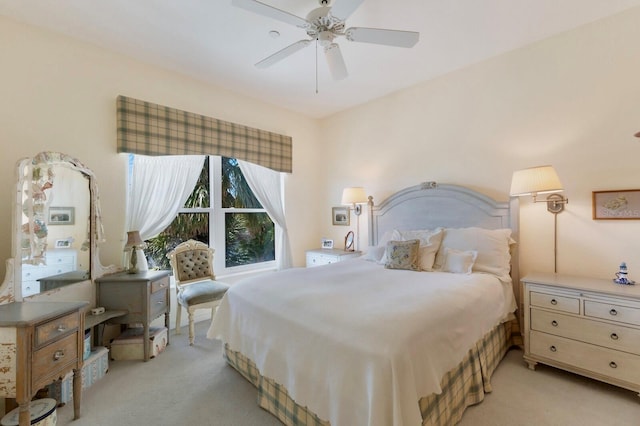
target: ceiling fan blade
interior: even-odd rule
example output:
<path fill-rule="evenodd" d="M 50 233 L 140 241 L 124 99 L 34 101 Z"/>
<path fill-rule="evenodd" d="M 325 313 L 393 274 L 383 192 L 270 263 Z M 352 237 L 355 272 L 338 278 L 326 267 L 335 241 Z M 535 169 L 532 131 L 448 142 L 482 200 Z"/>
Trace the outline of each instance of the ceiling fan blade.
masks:
<path fill-rule="evenodd" d="M 345 35 L 349 41 L 370 43 L 409 48 L 414 46 L 419 41 L 419 33 L 411 31 L 404 31 L 384 29 L 357 27 L 347 28 Z"/>
<path fill-rule="evenodd" d="M 336 4 L 331 7 L 330 14 L 334 17 L 344 21 L 361 5 L 364 0 L 335 0 Z"/>
<path fill-rule="evenodd" d="M 266 68 L 284 59 L 302 49 L 310 44 L 312 40 L 300 40 L 271 55 L 266 58 L 255 64 L 256 67 L 261 69 Z"/>
<path fill-rule="evenodd" d="M 325 47 L 325 54 L 330 71 L 333 79 L 336 80 L 340 80 L 345 79 L 348 75 L 347 69 L 339 45 L 335 43 L 333 43 Z"/>
<path fill-rule="evenodd" d="M 232 0 L 232 4 L 235 6 L 257 14 L 281 21 L 293 25 L 303 28 L 307 28 L 308 24 L 306 20 L 302 18 L 287 12 L 268 5 L 255 0 Z"/>

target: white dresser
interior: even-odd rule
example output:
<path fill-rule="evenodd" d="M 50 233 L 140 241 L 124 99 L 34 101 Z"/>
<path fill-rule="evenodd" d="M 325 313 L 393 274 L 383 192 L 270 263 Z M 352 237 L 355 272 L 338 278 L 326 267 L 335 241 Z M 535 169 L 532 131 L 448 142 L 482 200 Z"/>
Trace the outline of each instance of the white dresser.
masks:
<path fill-rule="evenodd" d="M 39 293 L 40 287 L 39 279 L 77 270 L 77 254 L 76 250 L 70 249 L 52 249 L 46 251 L 46 264 L 36 265 L 22 263 L 22 296 L 24 297 Z"/>
<path fill-rule="evenodd" d="M 534 273 L 523 278 L 524 304 L 524 333 L 525 349 L 524 358 L 532 370 L 538 363 L 543 363 L 635 391 L 640 393 L 640 285 L 619 285 L 610 280 L 552 274 Z"/>
<path fill-rule="evenodd" d="M 312 267 L 319 266 L 342 261 L 351 258 L 362 256 L 362 251 L 348 251 L 337 249 L 315 249 L 306 251 L 306 267 Z"/>

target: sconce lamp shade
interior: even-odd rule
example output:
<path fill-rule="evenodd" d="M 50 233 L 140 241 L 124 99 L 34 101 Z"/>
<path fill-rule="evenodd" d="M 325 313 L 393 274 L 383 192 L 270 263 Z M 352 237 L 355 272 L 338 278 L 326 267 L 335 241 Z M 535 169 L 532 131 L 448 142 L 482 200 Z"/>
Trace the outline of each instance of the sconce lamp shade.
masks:
<path fill-rule="evenodd" d="M 129 248 L 142 245 L 144 243 L 143 242 L 140 236 L 139 231 L 131 231 L 127 232 L 127 242 L 125 246 L 127 248 Z"/>
<path fill-rule="evenodd" d="M 564 190 L 557 173 L 551 165 L 541 166 L 533 167 L 516 171 L 513 174 L 510 192 L 510 196 L 523 196 L 530 195 L 534 196 L 538 194 L 560 192 Z"/>
<path fill-rule="evenodd" d="M 367 196 L 363 187 L 350 187 L 343 190 L 342 199 L 342 205 L 362 204 L 366 204 L 368 200 Z"/>

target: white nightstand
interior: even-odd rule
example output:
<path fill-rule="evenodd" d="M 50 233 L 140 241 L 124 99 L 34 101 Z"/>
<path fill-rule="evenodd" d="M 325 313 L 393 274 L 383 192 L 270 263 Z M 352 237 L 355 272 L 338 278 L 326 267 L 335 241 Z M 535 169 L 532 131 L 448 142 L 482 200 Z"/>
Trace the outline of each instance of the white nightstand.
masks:
<path fill-rule="evenodd" d="M 532 370 L 540 362 L 635 391 L 640 393 L 640 285 L 616 285 L 612 280 L 537 273 L 523 277 L 524 293 L 524 333 L 525 349 L 524 358 Z"/>
<path fill-rule="evenodd" d="M 342 261 L 351 258 L 362 256 L 362 251 L 346 251 L 338 249 L 315 249 L 306 251 L 306 267 L 313 267 Z"/>

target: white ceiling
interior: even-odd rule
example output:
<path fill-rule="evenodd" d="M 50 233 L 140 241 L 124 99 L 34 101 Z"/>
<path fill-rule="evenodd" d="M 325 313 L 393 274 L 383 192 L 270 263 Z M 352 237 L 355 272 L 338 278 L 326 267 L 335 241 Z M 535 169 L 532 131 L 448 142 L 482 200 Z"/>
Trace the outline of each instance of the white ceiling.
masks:
<path fill-rule="evenodd" d="M 51 29 L 183 74 L 313 117 L 323 117 L 398 90 L 619 12 L 640 5 L 639 0 L 365 0 L 347 21 L 347 25 L 416 31 L 420 32 L 420 42 L 410 49 L 350 42 L 343 38 L 338 39 L 349 73 L 349 78 L 338 82 L 331 80 L 321 49 L 318 60 L 318 93 L 316 93 L 315 44 L 310 46 L 268 69 L 256 69 L 254 63 L 294 42 L 306 38 L 304 30 L 231 6 L 231 0 L 0 0 L 0 14 L 22 22 Z M 262 2 L 302 17 L 318 6 L 318 0 L 261 0 Z M 268 35 L 270 30 L 280 31 L 280 38 L 273 38 Z"/>

